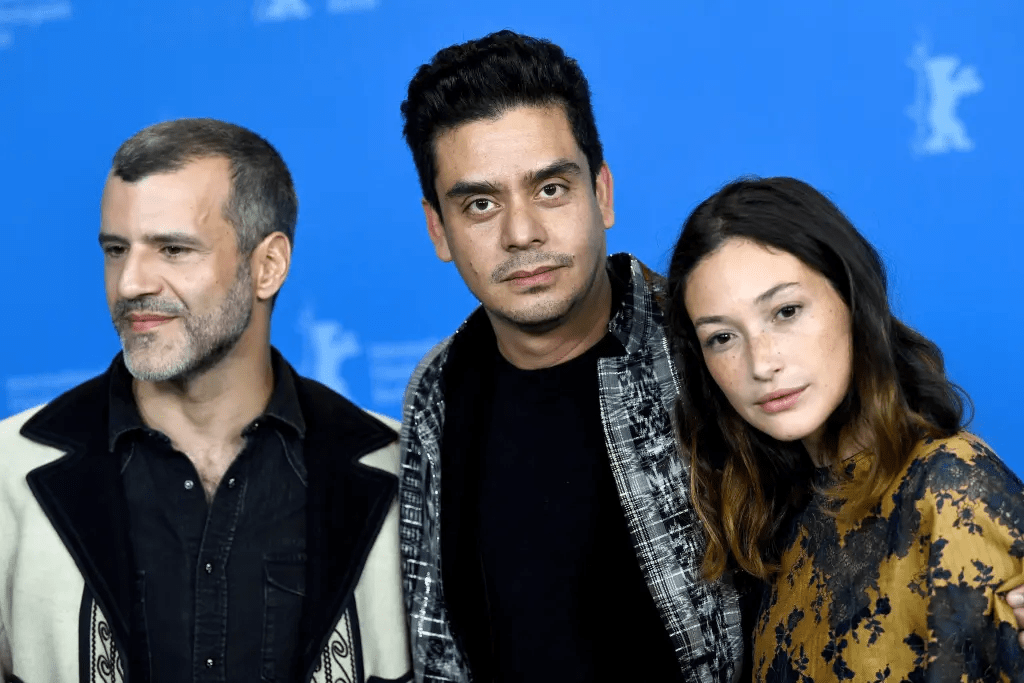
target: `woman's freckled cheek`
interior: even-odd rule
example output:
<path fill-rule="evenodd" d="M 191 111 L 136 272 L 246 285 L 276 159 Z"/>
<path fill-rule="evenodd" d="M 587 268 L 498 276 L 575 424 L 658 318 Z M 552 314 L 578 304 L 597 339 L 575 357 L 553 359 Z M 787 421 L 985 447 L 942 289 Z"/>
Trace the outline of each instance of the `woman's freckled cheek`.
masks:
<path fill-rule="evenodd" d="M 729 355 L 720 358 L 716 358 L 708 363 L 709 371 L 713 378 L 720 386 L 724 391 L 731 392 L 736 384 L 736 376 L 735 357 L 731 352 Z"/>

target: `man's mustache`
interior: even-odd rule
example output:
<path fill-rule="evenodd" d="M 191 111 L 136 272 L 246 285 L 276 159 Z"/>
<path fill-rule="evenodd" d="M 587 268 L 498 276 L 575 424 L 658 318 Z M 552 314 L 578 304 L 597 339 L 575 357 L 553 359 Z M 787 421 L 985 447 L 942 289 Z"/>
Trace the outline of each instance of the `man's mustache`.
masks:
<path fill-rule="evenodd" d="M 555 252 L 531 251 L 517 254 L 507 260 L 492 270 L 491 281 L 496 284 L 505 281 L 510 274 L 518 270 L 526 270 L 533 266 L 549 266 L 567 267 L 573 264 L 573 255 Z"/>
<path fill-rule="evenodd" d="M 120 299 L 115 302 L 112 312 L 112 319 L 116 322 L 124 319 L 132 313 L 155 313 L 169 315 L 181 315 L 188 310 L 181 301 L 145 297 L 136 299 Z"/>

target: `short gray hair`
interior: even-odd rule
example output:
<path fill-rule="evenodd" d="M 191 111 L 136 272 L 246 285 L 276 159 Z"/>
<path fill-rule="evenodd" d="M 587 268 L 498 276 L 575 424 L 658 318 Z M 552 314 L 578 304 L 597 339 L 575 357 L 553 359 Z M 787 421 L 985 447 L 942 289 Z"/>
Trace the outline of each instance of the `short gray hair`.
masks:
<path fill-rule="evenodd" d="M 138 132 L 120 146 L 112 160 L 112 173 L 125 182 L 132 183 L 151 175 L 176 171 L 196 160 L 213 157 L 223 157 L 229 160 L 231 175 L 231 191 L 224 207 L 224 217 L 235 227 L 240 253 L 249 254 L 269 234 L 280 231 L 293 243 L 297 218 L 298 202 L 290 173 L 281 156 L 264 138 L 241 126 L 209 118 L 169 120 L 150 126 Z"/>

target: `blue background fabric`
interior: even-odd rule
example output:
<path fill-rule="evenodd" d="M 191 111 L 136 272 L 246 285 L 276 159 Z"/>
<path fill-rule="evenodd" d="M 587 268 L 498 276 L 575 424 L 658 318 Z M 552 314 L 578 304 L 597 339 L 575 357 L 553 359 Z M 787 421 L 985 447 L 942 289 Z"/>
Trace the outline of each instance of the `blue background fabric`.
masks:
<path fill-rule="evenodd" d="M 792 1 L 773 3 L 732 1 L 452 2 L 443 0 L 0 0 L 0 141 L 4 248 L 0 253 L 8 300 L 0 335 L 0 418 L 30 407 L 103 370 L 119 347 L 104 300 L 98 232 L 99 198 L 112 154 L 120 142 L 144 126 L 172 117 L 209 116 L 237 122 L 266 136 L 290 164 L 301 200 L 293 270 L 275 309 L 273 341 L 297 367 L 368 408 L 398 417 L 405 382 L 422 353 L 457 326 L 476 304 L 451 265 L 437 261 L 427 237 L 414 167 L 402 139 L 399 106 L 414 70 L 444 46 L 505 28 L 551 39 L 579 60 L 591 84 L 598 123 L 615 183 L 617 224 L 609 233 L 609 251 L 628 251 L 663 270 L 682 221 L 698 202 L 740 174 L 794 175 L 826 191 L 880 250 L 890 268 L 893 302 L 898 314 L 943 347 L 951 376 L 969 391 L 977 407 L 972 427 L 1019 473 L 1024 473 L 1024 447 L 1015 402 L 1024 383 L 1024 310 L 1018 262 L 1022 241 L 1024 130 L 1020 124 L 1024 62 L 1024 4 L 1014 0 Z"/>

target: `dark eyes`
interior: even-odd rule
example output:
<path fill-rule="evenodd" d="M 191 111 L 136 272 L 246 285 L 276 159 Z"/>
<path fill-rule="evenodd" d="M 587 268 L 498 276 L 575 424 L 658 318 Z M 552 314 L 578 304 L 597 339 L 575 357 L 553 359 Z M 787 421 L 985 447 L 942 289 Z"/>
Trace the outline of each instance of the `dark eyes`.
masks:
<path fill-rule="evenodd" d="M 774 319 L 782 321 L 788 321 L 797 317 L 803 307 L 801 304 L 788 304 L 779 308 L 774 315 Z M 718 332 L 705 339 L 703 343 L 705 348 L 711 348 L 725 345 L 731 341 L 735 335 L 731 332 Z"/>
<path fill-rule="evenodd" d="M 496 205 L 492 199 L 481 197 L 470 201 L 464 210 L 468 213 L 478 215 L 486 214 L 495 209 Z M 569 188 L 559 183 L 548 183 L 540 188 L 538 194 L 538 198 L 546 200 L 558 199 L 567 193 Z"/>
<path fill-rule="evenodd" d="M 776 314 L 777 317 L 783 319 L 791 319 L 797 315 L 801 306 L 794 304 L 786 305 L 780 308 Z"/>
<path fill-rule="evenodd" d="M 706 340 L 704 345 L 709 348 L 726 344 L 731 339 L 732 335 L 724 332 L 713 335 Z"/>
<path fill-rule="evenodd" d="M 169 245 L 160 246 L 160 253 L 167 257 L 174 258 L 185 254 L 191 250 L 187 247 L 177 245 Z M 106 257 L 115 258 L 122 256 L 127 252 L 127 247 L 123 245 L 110 244 L 102 247 L 103 252 Z"/>
<path fill-rule="evenodd" d="M 795 304 L 790 304 L 782 307 L 778 309 L 778 313 L 775 314 L 782 318 L 791 317 L 797 314 L 797 312 L 801 307 Z"/>

